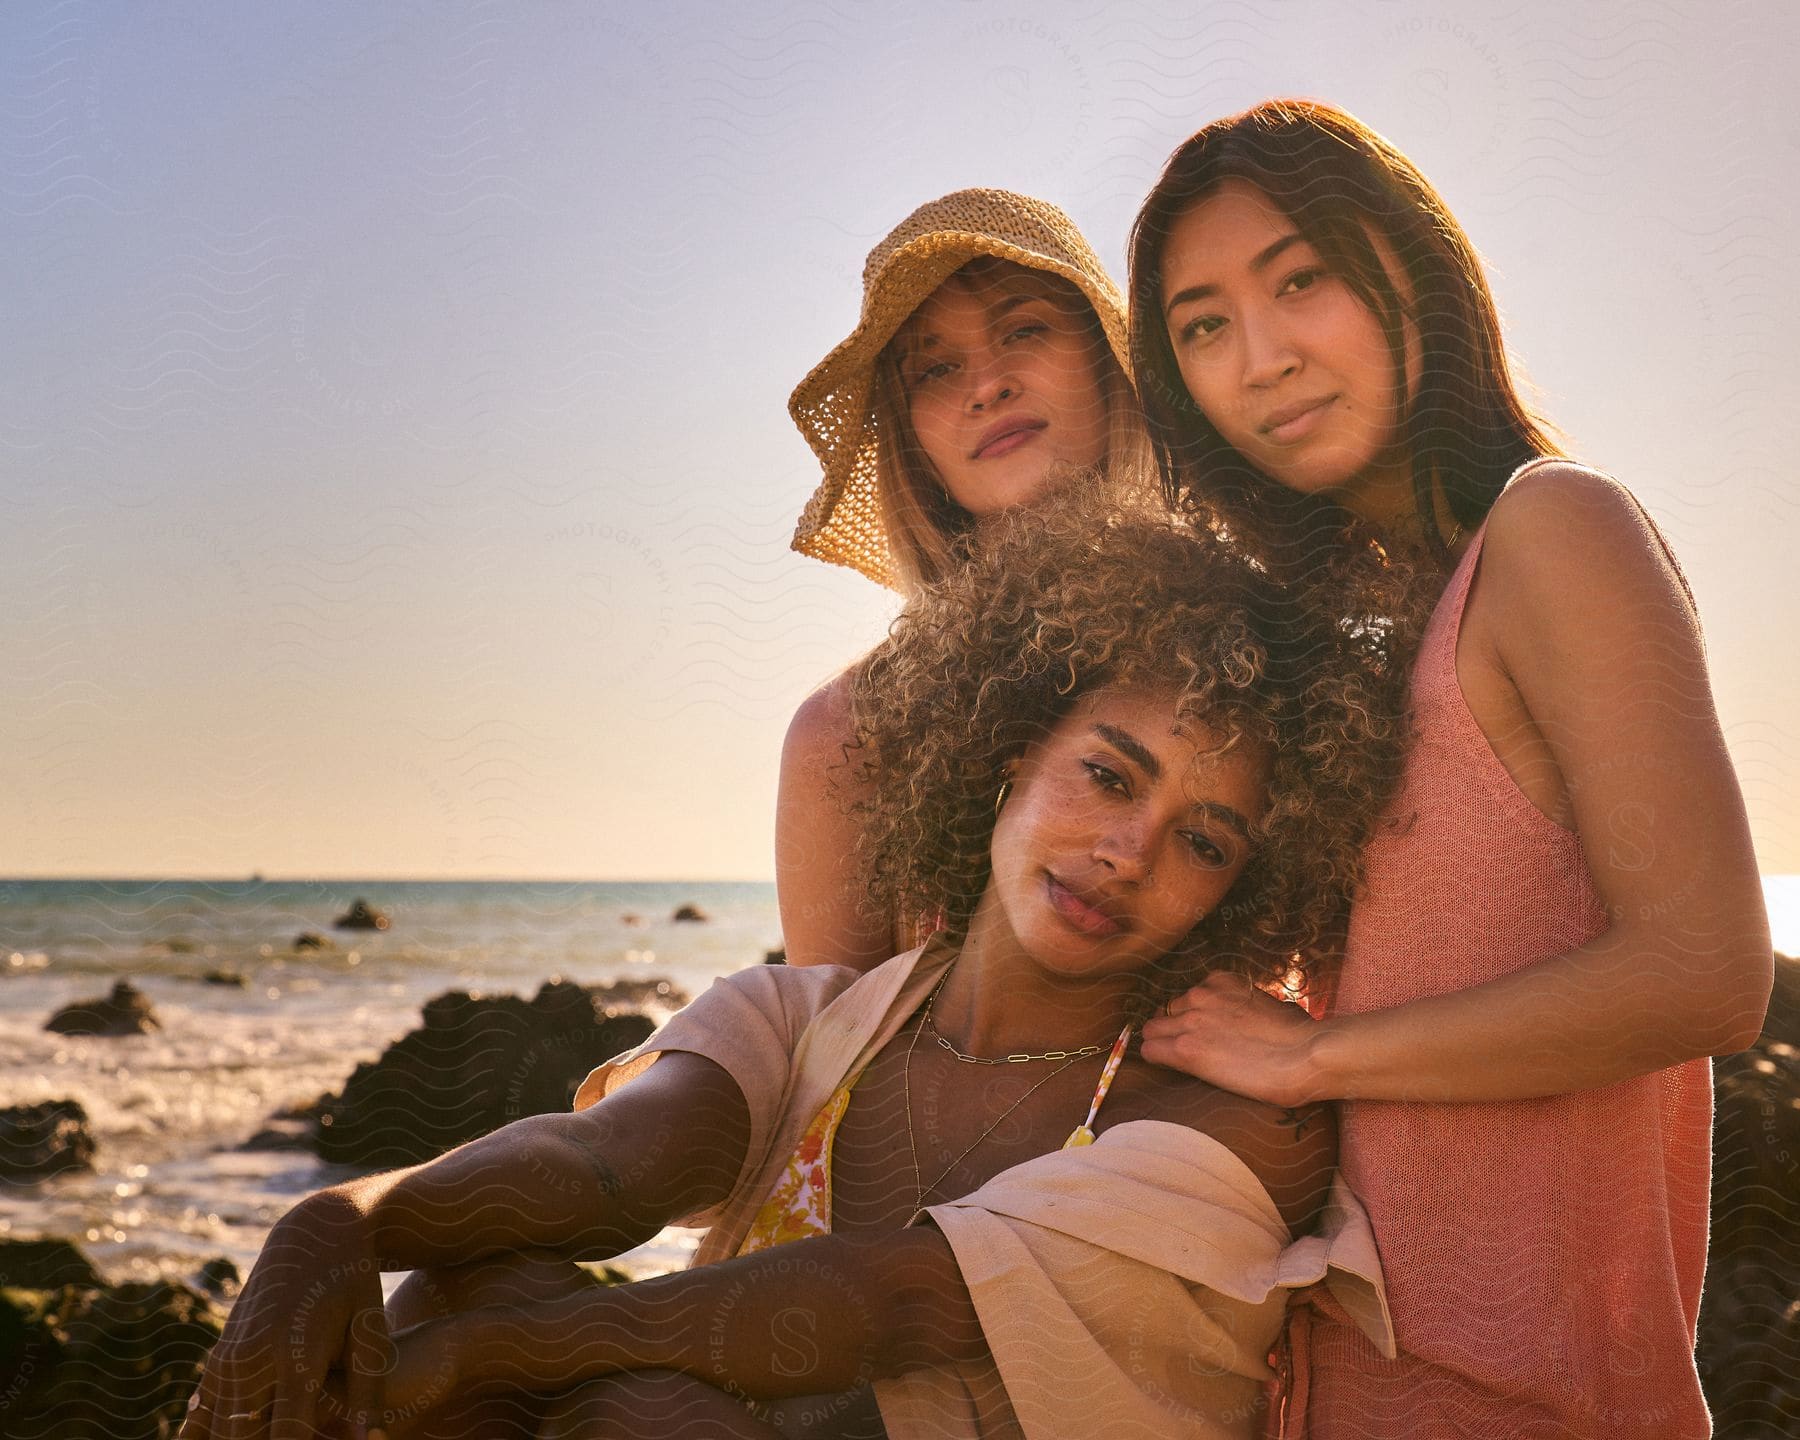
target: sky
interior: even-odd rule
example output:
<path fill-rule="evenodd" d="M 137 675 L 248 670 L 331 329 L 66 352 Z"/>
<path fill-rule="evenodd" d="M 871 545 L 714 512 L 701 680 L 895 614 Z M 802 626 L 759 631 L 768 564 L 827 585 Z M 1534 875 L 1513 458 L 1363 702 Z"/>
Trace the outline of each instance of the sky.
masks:
<path fill-rule="evenodd" d="M 919 202 L 968 184 L 1017 188 L 1062 204 L 1119 276 L 1130 219 L 1170 150 L 1202 123 L 1278 93 L 1315 95 L 1351 109 L 1417 159 L 1485 254 L 1512 350 L 1574 452 L 1630 484 L 1665 529 L 1699 597 L 1722 720 L 1767 873 L 1800 872 L 1800 680 L 1796 673 L 1800 302 L 1789 259 L 1800 222 L 1800 115 L 1786 102 L 1800 13 L 1780 4 L 1522 2 L 1484 8 L 1379 0 L 1153 4 L 926 0 L 913 4 L 313 3 L 284 6 L 15 0 L 0 10 L 0 241 L 6 333 L 0 369 L 0 875 L 768 879 L 780 738 L 798 700 L 880 637 L 896 606 L 882 590 L 785 548 L 818 468 L 785 414 L 789 389 L 854 323 L 866 250 Z"/>

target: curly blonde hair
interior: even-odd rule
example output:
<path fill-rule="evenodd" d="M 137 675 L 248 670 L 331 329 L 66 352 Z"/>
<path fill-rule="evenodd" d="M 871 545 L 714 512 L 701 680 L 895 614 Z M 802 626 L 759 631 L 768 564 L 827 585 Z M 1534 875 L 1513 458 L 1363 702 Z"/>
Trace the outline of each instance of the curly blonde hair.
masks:
<path fill-rule="evenodd" d="M 990 875 L 989 849 L 1004 771 L 1030 744 L 1067 716 L 1082 695 L 1105 686 L 1173 693 L 1176 714 L 1219 735 L 1222 748 L 1257 745 L 1271 755 L 1270 804 L 1254 835 L 1254 855 L 1228 895 L 1163 965 L 1153 989 L 1172 994 L 1213 968 L 1291 984 L 1337 950 L 1344 916 L 1361 874 L 1359 852 L 1397 777 L 1402 723 L 1384 698 L 1382 646 L 1345 598 L 1325 606 L 1315 586 L 1302 599 L 1217 533 L 1181 517 L 1121 507 L 1116 490 L 1089 482 L 1060 489 L 1046 500 L 1008 512 L 977 532 L 967 561 L 915 595 L 881 644 L 851 673 L 852 761 L 859 765 L 868 797 L 861 805 L 861 857 L 870 900 L 898 916 L 930 916 L 953 935 L 963 934 Z"/>

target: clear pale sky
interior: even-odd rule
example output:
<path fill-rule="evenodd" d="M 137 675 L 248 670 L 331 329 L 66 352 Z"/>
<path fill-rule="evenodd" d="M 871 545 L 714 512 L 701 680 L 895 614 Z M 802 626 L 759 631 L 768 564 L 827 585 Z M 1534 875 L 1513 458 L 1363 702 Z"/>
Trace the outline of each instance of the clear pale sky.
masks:
<path fill-rule="evenodd" d="M 1768 872 L 1800 872 L 1800 681 L 1796 677 L 1800 309 L 1791 251 L 1800 226 L 1800 119 L 1788 100 L 1800 18 L 1781 4 L 1527 2 L 1465 10 L 1403 0 L 771 6 L 720 3 L 46 4 L 17 0 L 0 12 L 6 342 L 0 356 L 0 875 L 768 878 L 780 735 L 799 698 L 881 635 L 893 603 L 862 578 L 790 555 L 785 542 L 818 472 L 784 410 L 789 388 L 854 322 L 866 249 L 919 201 L 971 183 L 1023 189 L 1063 204 L 1119 274 L 1127 225 L 1168 151 L 1202 122 L 1280 92 L 1317 95 L 1352 109 L 1419 160 L 1488 258 L 1511 345 L 1578 455 L 1624 478 L 1664 525 L 1699 595 L 1723 720 Z"/>

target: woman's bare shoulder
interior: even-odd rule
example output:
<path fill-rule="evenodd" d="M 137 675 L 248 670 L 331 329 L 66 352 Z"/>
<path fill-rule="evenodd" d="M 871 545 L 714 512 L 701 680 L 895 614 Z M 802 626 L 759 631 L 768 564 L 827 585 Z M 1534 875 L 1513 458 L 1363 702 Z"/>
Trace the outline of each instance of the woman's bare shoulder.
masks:
<path fill-rule="evenodd" d="M 1487 523 L 1482 562 L 1483 580 L 1504 613 L 1532 621 L 1540 614 L 1565 612 L 1569 606 L 1624 601 L 1627 608 L 1657 599 L 1670 603 L 1691 620 L 1691 595 L 1671 551 L 1640 502 L 1625 485 L 1611 476 L 1575 461 L 1557 460 L 1539 464 L 1513 482 L 1494 504 Z"/>
<path fill-rule="evenodd" d="M 1557 459 L 1538 464 L 1507 487 L 1493 505 L 1487 523 L 1484 555 L 1557 563 L 1593 556 L 1596 550 L 1661 557 L 1664 548 L 1643 505 L 1623 483 L 1608 474 L 1575 461 Z"/>
<path fill-rule="evenodd" d="M 851 702 L 852 669 L 846 669 L 833 677 L 808 695 L 796 709 L 787 730 L 784 752 L 801 751 L 811 755 L 828 748 L 833 754 L 849 739 L 852 719 Z"/>

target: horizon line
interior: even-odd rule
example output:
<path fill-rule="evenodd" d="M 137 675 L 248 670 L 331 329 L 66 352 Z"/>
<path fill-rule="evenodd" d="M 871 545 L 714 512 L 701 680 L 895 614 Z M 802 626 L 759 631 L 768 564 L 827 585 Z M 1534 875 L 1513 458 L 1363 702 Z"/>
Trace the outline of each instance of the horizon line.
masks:
<path fill-rule="evenodd" d="M 88 873 L 0 875 L 0 885 L 39 882 L 130 884 L 180 883 L 185 884 L 550 884 L 579 885 L 598 884 L 641 885 L 664 884 L 774 884 L 774 878 L 670 876 L 664 877 L 614 877 L 387 875 L 304 875 L 237 872 L 212 875 L 109 875 Z"/>

